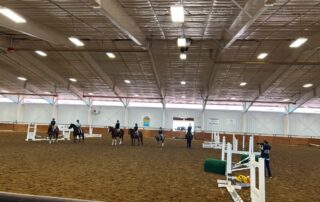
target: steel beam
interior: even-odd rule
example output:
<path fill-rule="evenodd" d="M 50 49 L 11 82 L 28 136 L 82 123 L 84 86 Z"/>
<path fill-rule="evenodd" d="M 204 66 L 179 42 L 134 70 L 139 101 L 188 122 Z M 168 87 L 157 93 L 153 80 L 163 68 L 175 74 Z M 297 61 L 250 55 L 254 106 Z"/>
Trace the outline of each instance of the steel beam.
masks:
<path fill-rule="evenodd" d="M 71 46 L 71 44 L 67 37 L 63 35 L 51 28 L 44 25 L 38 23 L 32 20 L 25 17 L 24 18 L 26 19 L 27 23 L 16 23 L 12 21 L 6 17 L 2 15 L 0 15 L 0 26 L 12 30 L 40 39 L 51 43 L 56 45 Z"/>
<path fill-rule="evenodd" d="M 6 55 L 10 58 L 10 60 L 15 62 L 16 64 L 14 65 L 19 65 L 28 68 L 33 68 L 31 69 L 37 72 L 41 72 L 47 76 L 50 80 L 57 82 L 62 85 L 68 87 L 69 90 L 81 100 L 82 100 L 87 104 L 88 104 L 87 100 L 83 100 L 83 94 L 82 90 L 77 87 L 69 82 L 68 80 L 64 78 L 48 67 L 42 62 L 33 55 L 27 52 L 22 52 L 18 53 L 14 53 Z"/>
<path fill-rule="evenodd" d="M 115 85 L 111 78 L 105 73 L 101 67 L 92 57 L 89 53 L 81 53 L 81 55 L 83 59 L 91 68 L 109 87 L 113 89 L 113 92 L 116 96 L 123 104 L 125 107 L 126 103 L 124 99 L 120 97 L 120 89 L 117 87 Z M 86 97 L 88 97 L 87 95 Z"/>
<path fill-rule="evenodd" d="M 224 48 L 225 49 L 229 48 L 237 39 L 238 38 L 251 26 L 267 8 L 266 6 L 265 8 L 265 0 L 249 0 L 244 7 L 240 12 L 229 28 L 224 42 L 225 45 Z"/>
<path fill-rule="evenodd" d="M 320 86 L 319 86 L 316 88 L 312 89 L 312 90 L 305 93 L 301 95 L 299 99 L 297 100 L 295 104 L 289 104 L 288 106 L 288 110 L 287 108 L 288 113 L 292 113 L 293 112 L 307 102 L 312 99 L 316 97 L 319 97 L 320 95 Z"/>
<path fill-rule="evenodd" d="M 117 0 L 96 0 L 96 1 L 100 6 L 100 8 L 95 8 L 97 9 L 103 14 L 117 27 L 124 33 L 133 41 L 138 45 L 141 46 L 146 47 L 146 37 L 137 24 L 133 19 L 131 15 L 130 17 L 128 14 L 122 6 Z"/>
<path fill-rule="evenodd" d="M 164 109 L 165 107 L 165 93 L 161 85 L 160 79 L 158 74 L 156 66 L 153 55 L 151 49 L 149 49 L 148 52 L 152 65 L 152 68 L 154 76 L 155 76 L 158 89 L 160 97 L 161 97 L 161 102 L 163 106 Z"/>

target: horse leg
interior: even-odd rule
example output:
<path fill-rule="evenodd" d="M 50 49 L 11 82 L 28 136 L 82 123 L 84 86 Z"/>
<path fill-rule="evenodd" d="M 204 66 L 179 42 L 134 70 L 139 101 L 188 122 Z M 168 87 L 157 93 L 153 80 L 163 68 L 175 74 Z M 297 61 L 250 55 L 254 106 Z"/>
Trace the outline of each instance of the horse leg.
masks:
<path fill-rule="evenodd" d="M 119 145 L 123 144 L 122 143 L 122 139 L 119 135 Z"/>

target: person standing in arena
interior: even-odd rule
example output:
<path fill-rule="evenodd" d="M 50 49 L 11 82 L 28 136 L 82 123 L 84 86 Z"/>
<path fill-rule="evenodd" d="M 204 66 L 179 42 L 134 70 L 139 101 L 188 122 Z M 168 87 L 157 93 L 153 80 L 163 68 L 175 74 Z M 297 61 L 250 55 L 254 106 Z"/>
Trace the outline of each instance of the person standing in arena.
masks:
<path fill-rule="evenodd" d="M 265 162 L 265 167 L 267 171 L 269 179 L 270 178 L 272 178 L 272 175 L 270 165 L 270 153 L 271 147 L 268 142 L 269 141 L 264 140 L 264 142 L 262 143 L 260 143 L 261 149 L 261 158 L 264 158 Z"/>

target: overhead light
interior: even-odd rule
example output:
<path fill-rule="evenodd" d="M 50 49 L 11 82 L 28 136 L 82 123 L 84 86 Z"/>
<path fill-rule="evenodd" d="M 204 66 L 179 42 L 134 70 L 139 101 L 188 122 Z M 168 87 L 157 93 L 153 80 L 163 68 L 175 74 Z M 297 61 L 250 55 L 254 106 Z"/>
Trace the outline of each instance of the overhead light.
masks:
<path fill-rule="evenodd" d="M 180 97 L 183 99 L 185 99 L 187 97 L 184 95 Z"/>
<path fill-rule="evenodd" d="M 22 81 L 26 81 L 28 79 L 24 77 L 18 77 L 16 78 Z"/>
<path fill-rule="evenodd" d="M 185 53 L 180 53 L 180 59 L 182 60 L 186 60 L 187 58 L 187 54 Z"/>
<path fill-rule="evenodd" d="M 177 22 L 181 23 L 184 22 L 184 9 L 183 5 L 179 4 L 178 4 L 174 6 L 171 6 L 170 10 L 171 14 L 171 18 L 173 22 Z"/>
<path fill-rule="evenodd" d="M 74 44 L 77 46 L 84 46 L 84 43 L 82 41 L 75 37 L 69 37 L 69 40 Z"/>
<path fill-rule="evenodd" d="M 179 82 L 182 84 L 180 85 L 185 85 L 187 83 L 184 81 Z"/>
<path fill-rule="evenodd" d="M 246 82 L 242 82 L 241 81 L 240 86 L 246 86 L 248 84 Z"/>
<path fill-rule="evenodd" d="M 73 82 L 77 82 L 77 79 L 73 78 L 69 78 L 69 81 Z"/>
<path fill-rule="evenodd" d="M 308 88 L 313 86 L 313 84 L 309 83 L 303 85 L 304 88 Z"/>
<path fill-rule="evenodd" d="M 177 46 L 180 47 L 186 47 L 187 46 L 187 42 L 186 38 L 178 38 L 177 41 Z"/>
<path fill-rule="evenodd" d="M 9 93 L 9 91 L 7 90 L 1 90 L 2 93 Z"/>
<path fill-rule="evenodd" d="M 289 99 L 284 99 L 281 101 L 285 102 L 289 102 L 291 100 Z"/>
<path fill-rule="evenodd" d="M 129 80 L 124 80 L 125 83 L 130 84 L 132 82 Z"/>
<path fill-rule="evenodd" d="M 46 57 L 47 56 L 47 52 L 46 54 L 45 52 L 40 50 L 37 50 L 34 52 L 43 57 Z"/>
<path fill-rule="evenodd" d="M 107 52 L 106 55 L 111 59 L 112 59 L 116 58 L 115 54 L 110 52 Z"/>
<path fill-rule="evenodd" d="M 134 97 L 138 97 L 140 95 L 136 94 L 135 93 Z"/>
<path fill-rule="evenodd" d="M 237 98 L 233 97 L 232 96 L 231 100 L 235 100 Z"/>
<path fill-rule="evenodd" d="M 308 39 L 306 38 L 300 37 L 302 38 L 299 38 L 294 41 L 290 44 L 290 48 L 297 48 L 304 44 Z"/>
<path fill-rule="evenodd" d="M 261 60 L 266 58 L 268 55 L 268 53 L 261 53 L 256 57 Z"/>
<path fill-rule="evenodd" d="M 88 95 L 92 96 L 94 94 L 92 93 L 88 93 Z"/>
<path fill-rule="evenodd" d="M 18 14 L 10 9 L 5 7 L 0 7 L 0 13 L 8 18 L 13 21 L 17 23 L 26 23 L 26 20 Z"/>
<path fill-rule="evenodd" d="M 44 91 L 44 94 L 48 94 L 48 95 L 52 93 L 46 91 L 45 93 Z"/>

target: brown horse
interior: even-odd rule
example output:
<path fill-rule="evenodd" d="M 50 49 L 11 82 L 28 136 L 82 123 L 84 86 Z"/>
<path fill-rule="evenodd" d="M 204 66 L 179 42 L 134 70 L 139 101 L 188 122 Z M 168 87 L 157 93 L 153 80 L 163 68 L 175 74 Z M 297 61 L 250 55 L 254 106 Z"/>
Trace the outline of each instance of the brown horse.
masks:
<path fill-rule="evenodd" d="M 124 131 L 123 129 L 119 129 L 119 131 L 117 131 L 117 129 L 113 127 L 109 126 L 108 129 L 109 133 L 111 133 L 112 137 L 112 147 L 113 145 L 116 146 L 117 144 L 117 137 L 119 137 L 119 144 L 120 146 L 123 142 Z"/>
<path fill-rule="evenodd" d="M 138 147 L 140 144 L 140 142 L 142 146 L 143 144 L 143 135 L 141 131 L 138 131 L 138 135 L 134 130 L 135 129 L 130 128 L 129 131 L 129 135 L 130 133 L 132 145 L 135 145 L 136 139 L 138 142 Z"/>
<path fill-rule="evenodd" d="M 80 142 L 84 142 L 84 134 L 82 129 L 81 128 L 79 129 L 75 124 L 71 123 L 69 127 L 70 130 L 72 127 L 73 131 L 74 142 L 76 142 L 77 137 L 78 137 L 78 141 Z"/>
<path fill-rule="evenodd" d="M 49 125 L 47 133 L 49 137 L 49 144 L 51 144 L 53 142 L 58 142 L 59 128 L 57 126 Z"/>

